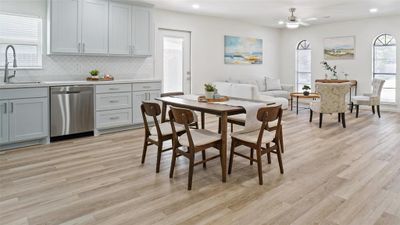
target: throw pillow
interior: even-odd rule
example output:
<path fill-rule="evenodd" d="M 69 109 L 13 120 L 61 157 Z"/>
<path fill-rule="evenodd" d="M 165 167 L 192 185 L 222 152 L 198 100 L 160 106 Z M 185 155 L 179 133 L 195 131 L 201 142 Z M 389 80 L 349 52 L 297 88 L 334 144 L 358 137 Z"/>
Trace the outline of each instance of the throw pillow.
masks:
<path fill-rule="evenodd" d="M 281 90 L 281 86 L 280 79 L 268 78 L 266 84 L 266 91 Z"/>
<path fill-rule="evenodd" d="M 264 79 L 260 79 L 256 80 L 256 84 L 258 88 L 259 91 L 261 92 L 265 92 L 266 90 L 266 77 L 262 78 Z"/>

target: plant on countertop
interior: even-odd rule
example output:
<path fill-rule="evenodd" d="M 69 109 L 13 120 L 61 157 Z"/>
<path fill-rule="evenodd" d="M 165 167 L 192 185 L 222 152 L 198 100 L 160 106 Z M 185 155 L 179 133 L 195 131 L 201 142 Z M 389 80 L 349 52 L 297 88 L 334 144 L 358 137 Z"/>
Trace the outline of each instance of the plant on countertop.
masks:
<path fill-rule="evenodd" d="M 332 66 L 329 65 L 326 61 L 322 61 L 321 63 L 323 67 L 326 71 L 328 71 L 332 72 L 333 79 L 338 79 L 337 76 L 336 65 L 332 67 Z"/>
<path fill-rule="evenodd" d="M 303 90 L 303 94 L 306 96 L 308 96 L 310 93 L 309 89 L 310 91 L 311 89 L 312 88 L 308 85 L 304 85 L 302 89 Z"/>
<path fill-rule="evenodd" d="M 95 70 L 91 70 L 89 73 L 92 75 L 90 76 L 98 76 L 99 72 L 96 68 Z"/>

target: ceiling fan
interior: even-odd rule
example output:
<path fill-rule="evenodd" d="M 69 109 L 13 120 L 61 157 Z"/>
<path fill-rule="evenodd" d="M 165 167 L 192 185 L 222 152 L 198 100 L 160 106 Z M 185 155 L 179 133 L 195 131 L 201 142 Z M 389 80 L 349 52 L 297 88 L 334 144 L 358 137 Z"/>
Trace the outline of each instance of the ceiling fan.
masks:
<path fill-rule="evenodd" d="M 299 27 L 300 25 L 303 26 L 309 26 L 309 24 L 303 21 L 310 21 L 317 20 L 317 18 L 309 18 L 305 19 L 297 18 L 294 14 L 294 13 L 296 10 L 296 8 L 290 8 L 289 11 L 292 14 L 288 17 L 287 21 L 279 21 L 279 24 L 286 24 L 286 27 L 290 29 L 295 29 Z"/>

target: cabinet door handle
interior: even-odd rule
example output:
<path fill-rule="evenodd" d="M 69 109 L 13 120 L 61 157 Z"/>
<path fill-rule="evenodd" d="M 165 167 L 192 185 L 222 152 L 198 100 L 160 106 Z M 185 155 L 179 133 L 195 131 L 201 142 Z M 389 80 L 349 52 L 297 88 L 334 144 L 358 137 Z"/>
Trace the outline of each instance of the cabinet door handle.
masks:
<path fill-rule="evenodd" d="M 116 100 L 110 100 L 109 103 L 118 103 L 120 101 Z"/>
<path fill-rule="evenodd" d="M 82 48 L 83 48 L 82 52 L 84 53 L 85 51 L 85 43 L 82 43 Z"/>
<path fill-rule="evenodd" d="M 82 52 L 81 51 L 81 43 L 79 41 L 78 46 L 78 53 Z"/>
<path fill-rule="evenodd" d="M 4 114 L 7 114 L 7 103 L 4 103 Z"/>
<path fill-rule="evenodd" d="M 151 88 L 151 86 L 144 86 L 141 88 L 147 89 Z"/>
<path fill-rule="evenodd" d="M 119 119 L 119 116 L 114 116 L 116 117 L 110 117 L 110 120 L 115 120 Z"/>
<path fill-rule="evenodd" d="M 109 88 L 109 90 L 119 90 L 119 88 Z"/>
<path fill-rule="evenodd" d="M 14 104 L 15 103 L 11 102 L 11 113 L 15 112 L 14 111 Z"/>

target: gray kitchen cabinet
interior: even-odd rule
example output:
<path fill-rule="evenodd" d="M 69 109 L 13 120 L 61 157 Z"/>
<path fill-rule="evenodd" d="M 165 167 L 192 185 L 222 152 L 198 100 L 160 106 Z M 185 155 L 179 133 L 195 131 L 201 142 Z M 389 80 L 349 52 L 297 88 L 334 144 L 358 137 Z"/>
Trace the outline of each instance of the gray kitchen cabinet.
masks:
<path fill-rule="evenodd" d="M 0 101 L 0 144 L 2 144 L 8 142 L 9 137 L 8 128 L 8 120 L 9 122 L 8 115 L 8 101 Z"/>

